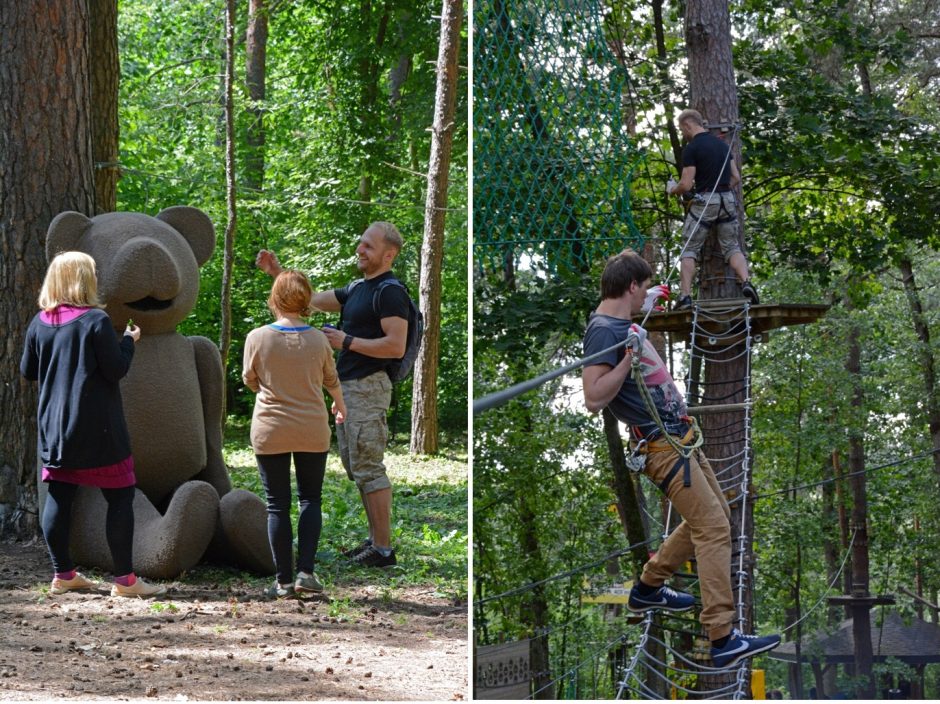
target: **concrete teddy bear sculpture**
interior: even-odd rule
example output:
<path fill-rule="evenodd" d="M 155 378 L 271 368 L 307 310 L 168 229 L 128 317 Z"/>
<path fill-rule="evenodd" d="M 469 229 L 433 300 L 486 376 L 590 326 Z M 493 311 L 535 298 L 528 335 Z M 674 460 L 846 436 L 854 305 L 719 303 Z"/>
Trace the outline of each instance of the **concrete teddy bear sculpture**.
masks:
<path fill-rule="evenodd" d="M 100 296 L 116 329 L 122 330 L 130 317 L 142 332 L 129 373 L 121 384 L 124 409 L 130 434 L 138 484 L 135 501 L 134 565 L 136 573 L 155 578 L 173 578 L 198 563 L 208 551 L 211 558 L 268 575 L 275 571 L 266 532 L 266 510 L 263 501 L 249 491 L 233 490 L 221 452 L 221 421 L 224 378 L 219 350 L 205 337 L 183 337 L 175 329 L 193 308 L 199 289 L 199 267 L 209 259 L 215 247 L 214 227 L 206 214 L 192 207 L 171 207 L 152 217 L 137 213 L 106 213 L 91 219 L 77 212 L 63 212 L 50 223 L 46 244 L 47 257 L 66 250 L 80 250 L 95 258 Z M 111 570 L 111 562 L 102 517 L 107 507 L 99 491 L 83 489 L 73 515 L 71 554 L 78 563 Z"/>

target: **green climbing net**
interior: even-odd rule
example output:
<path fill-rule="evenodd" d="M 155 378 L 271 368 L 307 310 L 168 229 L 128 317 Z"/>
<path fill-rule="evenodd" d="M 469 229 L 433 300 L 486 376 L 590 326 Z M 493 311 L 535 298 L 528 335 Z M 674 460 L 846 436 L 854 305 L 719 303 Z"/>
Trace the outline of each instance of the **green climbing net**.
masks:
<path fill-rule="evenodd" d="M 627 246 L 639 249 L 644 241 L 631 216 L 630 179 L 642 156 L 629 140 L 624 92 L 628 77 L 607 46 L 600 24 L 604 10 L 595 0 L 478 0 L 474 6 L 473 216 L 475 257 L 480 267 L 499 268 L 526 256 L 531 267 L 581 269 L 597 258 L 607 256 Z"/>

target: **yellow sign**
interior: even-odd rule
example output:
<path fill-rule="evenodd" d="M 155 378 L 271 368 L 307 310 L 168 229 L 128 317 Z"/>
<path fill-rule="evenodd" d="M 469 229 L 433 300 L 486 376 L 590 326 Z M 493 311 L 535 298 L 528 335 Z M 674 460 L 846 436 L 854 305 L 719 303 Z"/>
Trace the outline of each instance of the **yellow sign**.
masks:
<path fill-rule="evenodd" d="M 633 583 L 634 582 L 630 581 L 619 584 L 613 584 L 597 588 L 597 591 L 590 591 L 582 596 L 582 602 L 589 604 L 627 604 Z"/>

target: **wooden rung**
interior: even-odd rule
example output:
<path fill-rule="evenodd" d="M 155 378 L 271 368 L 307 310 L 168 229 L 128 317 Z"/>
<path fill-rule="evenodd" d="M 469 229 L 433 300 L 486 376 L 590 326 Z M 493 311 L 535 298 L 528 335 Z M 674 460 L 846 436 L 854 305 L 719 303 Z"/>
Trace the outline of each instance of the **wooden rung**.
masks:
<path fill-rule="evenodd" d="M 747 402 L 742 403 L 719 404 L 702 406 L 692 406 L 688 408 L 688 413 L 694 416 L 742 410 L 744 410 L 753 405 Z"/>

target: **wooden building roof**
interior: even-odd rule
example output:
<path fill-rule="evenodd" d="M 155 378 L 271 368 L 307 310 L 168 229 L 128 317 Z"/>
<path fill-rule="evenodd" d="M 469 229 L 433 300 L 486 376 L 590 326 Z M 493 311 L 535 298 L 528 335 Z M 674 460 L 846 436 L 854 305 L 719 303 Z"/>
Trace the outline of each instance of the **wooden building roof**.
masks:
<path fill-rule="evenodd" d="M 888 657 L 893 657 L 911 665 L 916 665 L 940 662 L 940 626 L 914 617 L 908 624 L 895 610 L 887 614 L 882 624 L 878 625 L 877 621 L 873 616 L 871 631 L 872 648 L 875 662 L 882 662 Z M 853 663 L 854 657 L 853 619 L 847 619 L 840 624 L 835 633 L 829 634 L 824 630 L 801 638 L 800 661 L 810 663 Z M 786 642 L 768 654 L 774 659 L 796 662 L 796 642 Z"/>

